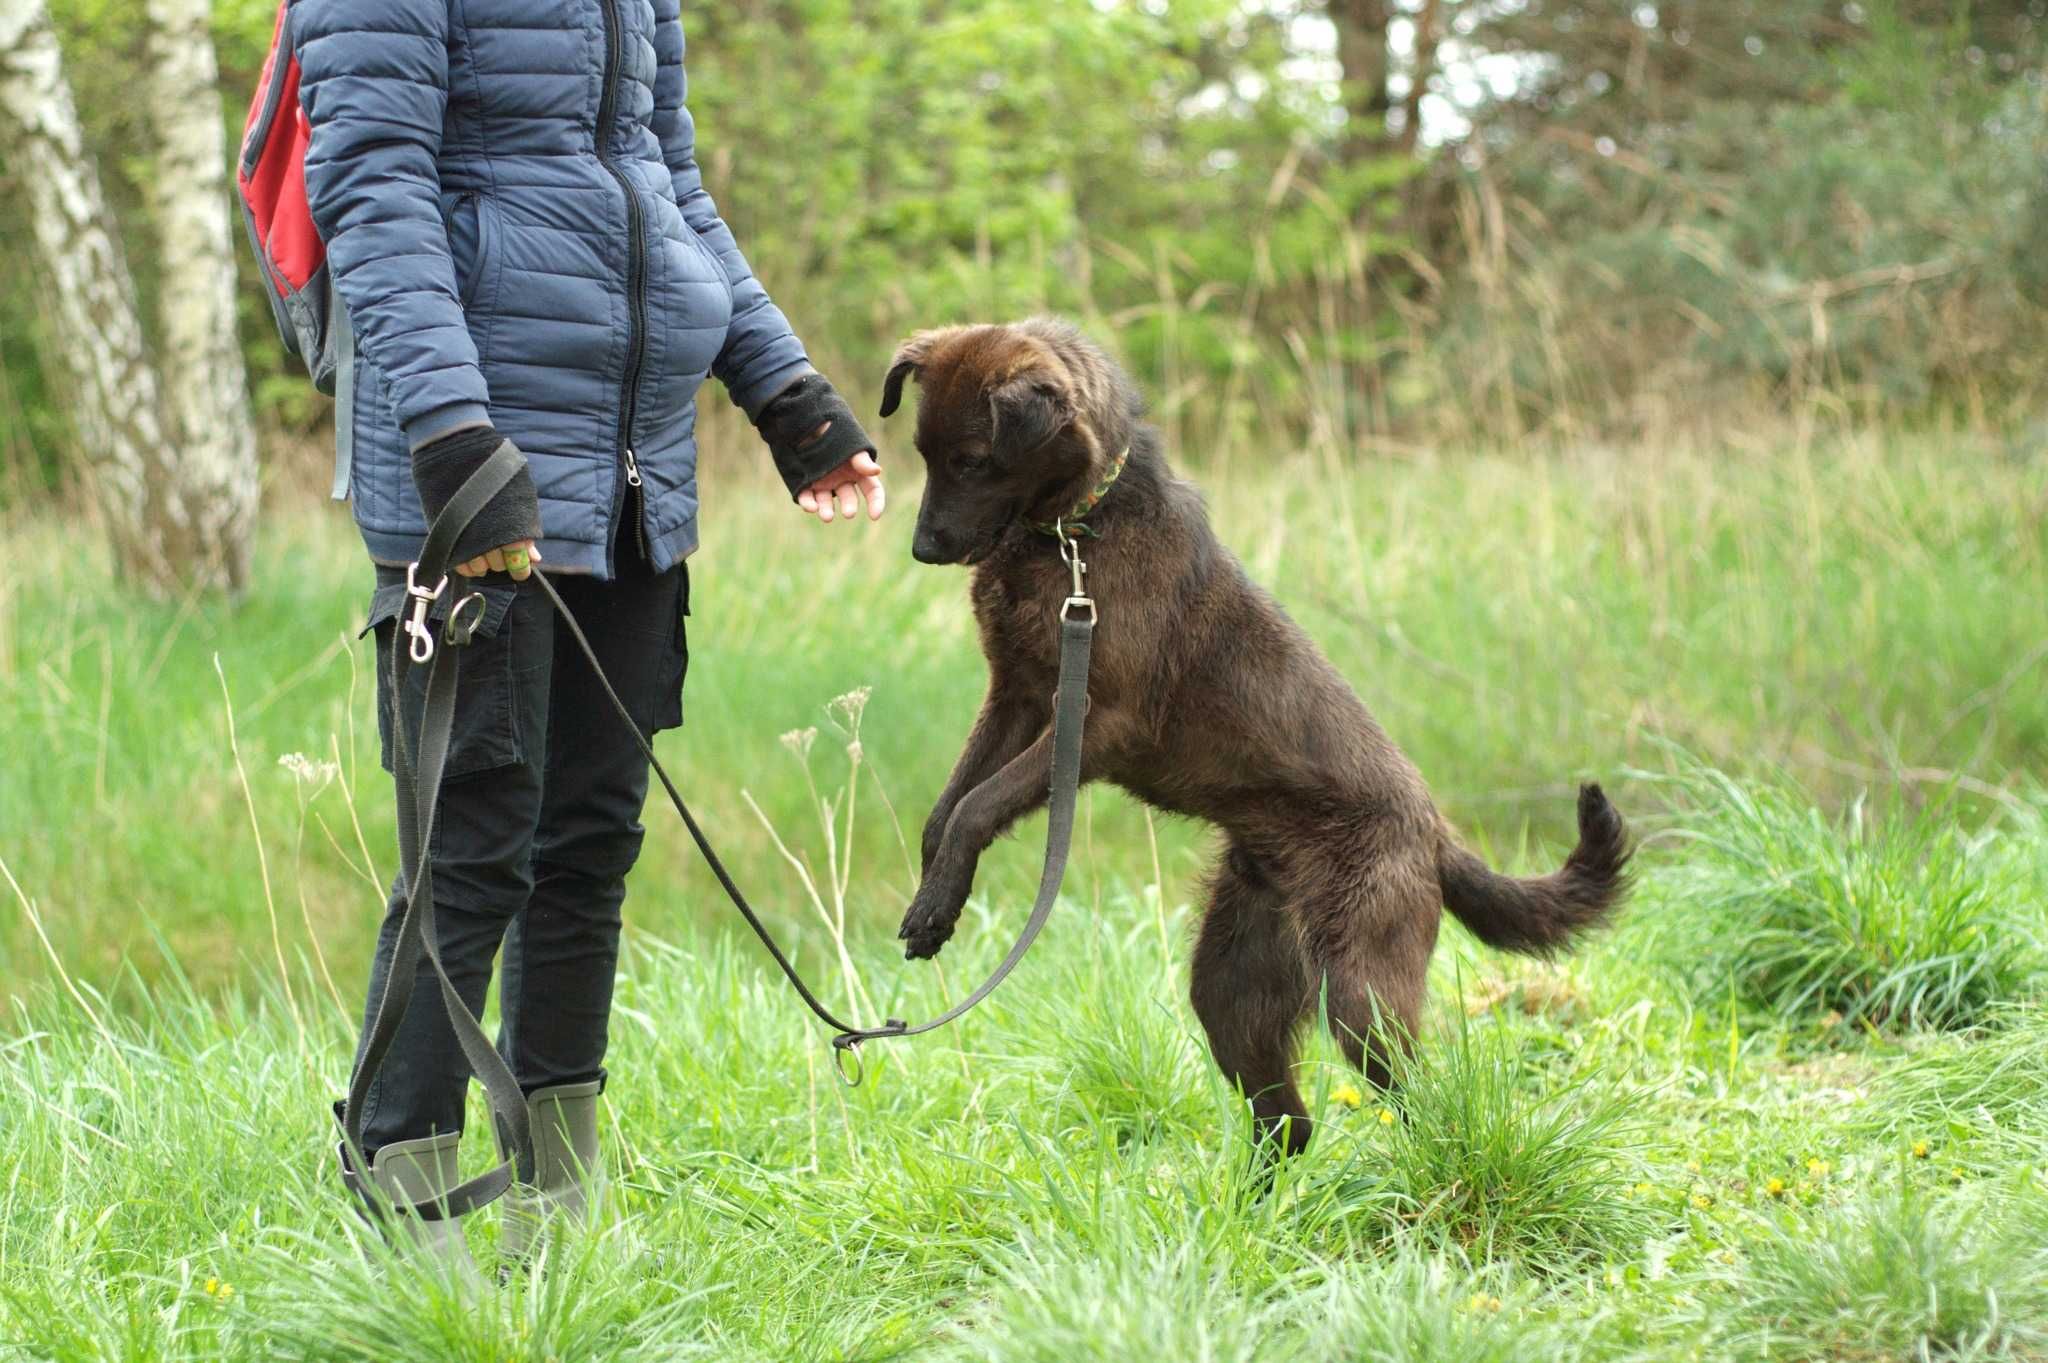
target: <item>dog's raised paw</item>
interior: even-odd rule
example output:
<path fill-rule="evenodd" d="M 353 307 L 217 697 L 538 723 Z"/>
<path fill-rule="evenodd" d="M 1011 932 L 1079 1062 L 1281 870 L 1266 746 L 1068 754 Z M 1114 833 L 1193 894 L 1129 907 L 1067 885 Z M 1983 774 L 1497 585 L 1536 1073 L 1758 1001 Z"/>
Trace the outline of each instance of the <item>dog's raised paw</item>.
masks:
<path fill-rule="evenodd" d="M 906 914 L 898 935 L 906 943 L 905 954 L 907 959 L 929 959 L 935 956 L 953 934 L 957 916 L 936 913 L 914 902 Z"/>
<path fill-rule="evenodd" d="M 929 959 L 935 956 L 952 935 L 954 926 L 952 921 L 934 919 L 918 913 L 913 908 L 899 931 L 899 937 L 906 942 L 905 953 L 907 959 Z"/>

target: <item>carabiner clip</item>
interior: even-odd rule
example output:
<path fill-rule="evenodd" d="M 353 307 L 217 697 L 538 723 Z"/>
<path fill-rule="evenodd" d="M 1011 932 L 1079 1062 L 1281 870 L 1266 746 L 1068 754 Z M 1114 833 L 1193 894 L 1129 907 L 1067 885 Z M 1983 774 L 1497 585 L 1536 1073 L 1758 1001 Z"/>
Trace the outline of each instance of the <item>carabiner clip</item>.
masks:
<path fill-rule="evenodd" d="M 424 664 L 431 660 L 435 647 L 433 636 L 427 624 L 427 614 L 430 607 L 447 589 L 449 580 L 445 574 L 431 591 L 420 587 L 416 576 L 418 564 L 414 562 L 407 566 L 406 589 L 413 603 L 410 616 L 404 623 L 404 630 L 411 637 L 410 658 L 414 664 Z"/>
<path fill-rule="evenodd" d="M 1062 518 L 1053 523 L 1062 559 L 1069 565 L 1071 580 L 1071 593 L 1061 606 L 1060 618 L 1064 623 L 1075 610 L 1085 610 L 1092 625 L 1097 619 L 1097 608 L 1087 591 L 1085 581 L 1088 566 L 1081 558 L 1078 542 L 1069 534 Z"/>

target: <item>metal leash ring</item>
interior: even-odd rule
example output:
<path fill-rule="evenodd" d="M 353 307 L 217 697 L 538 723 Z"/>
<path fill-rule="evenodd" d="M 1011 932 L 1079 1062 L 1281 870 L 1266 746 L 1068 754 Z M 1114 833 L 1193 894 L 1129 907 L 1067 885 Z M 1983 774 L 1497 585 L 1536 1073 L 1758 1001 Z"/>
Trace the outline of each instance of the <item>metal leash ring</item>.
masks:
<path fill-rule="evenodd" d="M 881 1027 L 843 1032 L 833 1037 L 835 1067 L 848 1087 L 858 1087 L 864 1077 L 865 1069 L 859 1049 L 864 1042 L 874 1039 L 908 1035 L 910 1025 L 902 1019 L 889 1017 Z M 847 1063 L 849 1056 L 853 1064 L 852 1073 L 848 1074 Z"/>
<path fill-rule="evenodd" d="M 443 631 L 443 641 L 452 646 L 465 646 L 472 642 L 476 631 L 481 625 L 487 610 L 487 602 L 482 592 L 471 592 L 456 602 L 450 610 Z"/>
<path fill-rule="evenodd" d="M 860 1054 L 860 1037 L 842 1037 L 833 1039 L 835 1068 L 842 1082 L 849 1088 L 858 1088 L 865 1076 L 864 1062 Z M 850 1074 L 848 1067 L 850 1058 L 852 1068 Z"/>

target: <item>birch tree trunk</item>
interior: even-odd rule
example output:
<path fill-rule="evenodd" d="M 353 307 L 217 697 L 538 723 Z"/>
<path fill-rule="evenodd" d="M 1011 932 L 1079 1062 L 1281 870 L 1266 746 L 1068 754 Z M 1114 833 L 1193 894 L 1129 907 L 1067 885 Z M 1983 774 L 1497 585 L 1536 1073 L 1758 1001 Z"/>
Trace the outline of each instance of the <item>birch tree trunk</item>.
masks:
<path fill-rule="evenodd" d="M 210 502 L 214 489 L 187 487 L 174 448 L 166 441 L 158 375 L 149 356 L 136 306 L 136 293 L 93 160 L 87 154 L 59 46 L 43 0 L 0 0 L 0 154 L 23 189 L 54 331 L 70 383 L 83 471 L 110 528 L 116 566 L 124 579 L 151 592 L 167 593 L 195 580 L 230 584 L 239 568 L 237 547 L 221 538 L 222 510 Z"/>
<path fill-rule="evenodd" d="M 165 415 L 177 452 L 178 478 L 199 521 L 199 540 L 220 559 L 227 584 L 238 589 L 245 583 L 259 488 L 256 442 L 236 321 L 236 278 L 223 118 L 210 18 L 211 0 L 146 0 L 148 47 L 152 71 L 149 95 L 158 153 L 152 193 L 153 220 L 163 260 L 158 361 L 165 397 Z"/>

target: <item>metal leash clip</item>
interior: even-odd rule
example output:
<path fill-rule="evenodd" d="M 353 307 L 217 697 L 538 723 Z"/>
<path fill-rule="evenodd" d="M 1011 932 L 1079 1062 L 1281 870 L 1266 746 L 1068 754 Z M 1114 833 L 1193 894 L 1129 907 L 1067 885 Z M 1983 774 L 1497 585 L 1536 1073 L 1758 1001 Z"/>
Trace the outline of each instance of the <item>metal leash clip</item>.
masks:
<path fill-rule="evenodd" d="M 1075 610 L 1085 609 L 1091 624 L 1096 623 L 1098 618 L 1096 604 L 1088 594 L 1084 579 L 1089 566 L 1081 559 L 1078 541 L 1066 529 L 1065 521 L 1063 517 L 1053 523 L 1061 555 L 1069 567 L 1071 576 L 1071 593 L 1062 604 L 1059 617 L 1064 623 Z"/>
<path fill-rule="evenodd" d="M 449 579 L 445 574 L 431 590 L 418 586 L 416 575 L 418 563 L 407 564 L 406 591 L 413 602 L 411 614 L 404 624 L 404 630 L 411 637 L 410 656 L 413 663 L 423 664 L 431 660 L 435 647 L 433 636 L 427 624 L 427 614 L 430 607 L 447 590 Z"/>

